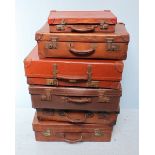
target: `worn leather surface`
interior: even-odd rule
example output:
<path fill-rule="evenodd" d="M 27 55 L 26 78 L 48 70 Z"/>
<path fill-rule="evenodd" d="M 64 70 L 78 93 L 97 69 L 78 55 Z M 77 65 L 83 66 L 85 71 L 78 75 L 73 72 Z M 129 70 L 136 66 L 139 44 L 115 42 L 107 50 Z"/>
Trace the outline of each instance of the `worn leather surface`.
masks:
<path fill-rule="evenodd" d="M 73 143 L 85 141 L 110 141 L 113 128 L 113 126 L 106 125 L 102 124 L 77 124 L 77 125 L 69 123 L 63 123 L 51 121 L 38 121 L 37 117 L 35 115 L 33 122 L 33 129 L 35 132 L 35 137 L 37 141 L 63 141 L 71 143 Z"/>
<path fill-rule="evenodd" d="M 114 125 L 116 122 L 118 113 L 119 113 L 117 109 L 116 110 L 117 112 L 110 113 L 100 112 L 93 112 L 83 111 L 85 112 L 77 111 L 60 110 L 38 109 L 37 110 L 37 116 L 38 120 L 45 121 L 55 121 L 62 122 L 79 123 L 91 123 L 97 124 L 97 123 L 110 125 Z"/>

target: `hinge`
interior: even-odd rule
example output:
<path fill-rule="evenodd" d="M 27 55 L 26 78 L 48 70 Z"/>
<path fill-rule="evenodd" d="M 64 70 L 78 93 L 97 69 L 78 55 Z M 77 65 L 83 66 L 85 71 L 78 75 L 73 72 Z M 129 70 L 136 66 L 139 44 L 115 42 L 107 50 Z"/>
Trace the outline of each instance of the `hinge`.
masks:
<path fill-rule="evenodd" d="M 49 49 L 57 49 L 57 37 L 53 37 L 49 40 L 51 40 L 51 42 L 46 44 L 46 48 Z"/>
<path fill-rule="evenodd" d="M 59 25 L 56 25 L 56 29 L 59 31 L 61 31 L 65 29 L 65 21 L 63 19 Z"/>
<path fill-rule="evenodd" d="M 107 51 L 118 51 L 119 49 L 119 45 L 118 44 L 114 44 L 114 38 L 108 38 L 106 39 L 107 43 Z"/>

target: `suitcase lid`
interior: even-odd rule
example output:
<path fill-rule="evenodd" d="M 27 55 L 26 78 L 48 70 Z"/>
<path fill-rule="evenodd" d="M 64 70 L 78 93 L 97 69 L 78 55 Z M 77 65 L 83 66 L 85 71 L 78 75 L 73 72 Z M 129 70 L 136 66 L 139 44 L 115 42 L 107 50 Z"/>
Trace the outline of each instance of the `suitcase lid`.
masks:
<path fill-rule="evenodd" d="M 106 43 L 110 41 L 118 43 L 123 42 L 129 42 L 129 34 L 126 29 L 125 26 L 125 24 L 121 23 L 116 24 L 115 28 L 115 32 L 113 33 L 49 33 L 49 27 L 48 23 L 45 23 L 45 24 L 40 30 L 36 32 L 35 36 L 35 40 L 38 41 L 50 41 L 54 39 L 59 42 L 95 42 L 99 42 L 103 43 L 104 41 Z"/>
<path fill-rule="evenodd" d="M 48 24 L 52 25 L 59 24 L 102 24 L 103 22 L 107 24 L 116 24 L 117 22 L 117 18 L 110 10 L 98 11 L 59 11 L 51 10 L 48 19 Z"/>
<path fill-rule="evenodd" d="M 112 128 L 113 127 L 109 125 L 99 124 L 73 124 L 65 122 L 48 121 L 39 121 L 37 118 L 37 114 L 35 114 L 34 119 L 32 124 L 34 132 L 35 131 L 42 132 L 43 130 L 43 134 L 46 136 L 54 134 L 61 132 L 64 133 L 64 132 L 69 134 L 70 133 L 74 133 L 78 132 L 79 133 L 83 132 L 90 133 L 97 133 L 97 131 L 100 131 L 99 129 L 103 130 L 104 128 L 104 132 L 111 132 Z"/>
<path fill-rule="evenodd" d="M 59 79 L 64 80 L 73 80 L 73 81 L 77 80 L 90 81 L 94 80 L 101 81 L 99 80 L 112 81 L 120 81 L 122 78 L 123 66 L 123 61 L 107 60 L 94 60 L 96 59 L 91 60 L 85 59 L 55 59 L 49 58 L 43 59 L 39 59 L 37 45 L 25 59 L 24 62 L 25 71 L 25 75 L 28 77 L 49 78 Z"/>

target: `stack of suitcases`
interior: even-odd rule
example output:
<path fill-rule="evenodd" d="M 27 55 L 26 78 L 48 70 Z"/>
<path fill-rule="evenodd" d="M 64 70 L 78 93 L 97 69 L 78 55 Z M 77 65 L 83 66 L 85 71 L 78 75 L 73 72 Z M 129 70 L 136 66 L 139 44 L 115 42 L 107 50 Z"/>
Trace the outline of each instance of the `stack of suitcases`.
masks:
<path fill-rule="evenodd" d="M 65 141 L 71 143 L 85 141 L 110 141 L 111 139 L 113 127 L 116 123 L 118 115 L 120 111 L 120 98 L 122 94 L 121 83 L 123 68 L 123 60 L 126 60 L 129 40 L 129 35 L 123 23 L 117 23 L 117 18 L 109 9 L 104 11 L 51 11 L 47 22 L 40 30 L 36 32 L 35 38 L 37 42 L 37 46 L 32 51 L 25 59 L 24 62 L 25 72 L 29 86 L 29 93 L 31 94 L 32 106 L 36 111 L 33 122 L 33 128 L 35 135 L 37 141 Z"/>

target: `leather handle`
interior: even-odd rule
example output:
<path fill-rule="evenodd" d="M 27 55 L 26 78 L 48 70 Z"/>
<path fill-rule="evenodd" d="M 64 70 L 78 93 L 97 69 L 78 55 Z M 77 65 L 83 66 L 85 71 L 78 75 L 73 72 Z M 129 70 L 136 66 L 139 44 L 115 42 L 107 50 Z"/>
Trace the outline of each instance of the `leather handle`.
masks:
<path fill-rule="evenodd" d="M 86 50 L 79 50 L 72 47 L 72 44 L 70 44 L 70 46 L 69 51 L 73 54 L 79 56 L 88 56 L 94 53 L 95 52 L 95 48 L 94 47 Z"/>
<path fill-rule="evenodd" d="M 83 139 L 83 135 L 81 134 L 79 138 L 74 140 L 68 139 L 66 138 L 65 133 L 63 133 L 63 137 L 64 141 L 70 143 L 74 143 L 81 142 Z"/>
<path fill-rule="evenodd" d="M 67 97 L 67 102 L 78 104 L 87 103 L 91 103 L 92 101 L 92 99 L 90 98 L 77 98 Z"/>
<path fill-rule="evenodd" d="M 71 31 L 82 33 L 93 32 L 95 30 L 95 26 L 93 26 L 85 28 L 80 28 L 73 26 L 69 27 L 71 28 Z"/>
<path fill-rule="evenodd" d="M 82 81 L 87 81 L 88 80 L 87 76 L 67 76 L 61 75 L 57 75 L 57 79 L 61 80 L 65 80 L 70 83 L 78 83 Z"/>
<path fill-rule="evenodd" d="M 72 119 L 67 112 L 63 113 L 65 114 L 66 118 L 69 122 L 76 123 L 84 123 L 85 122 L 87 118 L 87 114 L 85 112 L 84 118 L 80 120 L 81 119 Z"/>

